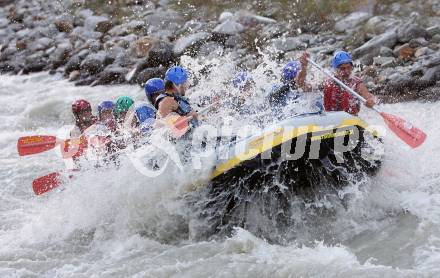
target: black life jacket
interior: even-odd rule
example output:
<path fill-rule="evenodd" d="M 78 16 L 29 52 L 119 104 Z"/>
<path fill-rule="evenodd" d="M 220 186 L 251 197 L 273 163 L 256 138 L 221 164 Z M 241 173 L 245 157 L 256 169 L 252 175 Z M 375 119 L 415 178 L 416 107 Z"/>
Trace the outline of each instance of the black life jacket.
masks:
<path fill-rule="evenodd" d="M 297 88 L 296 84 L 285 84 L 280 87 L 276 88 L 274 88 L 274 91 L 270 93 L 269 99 L 270 105 L 274 108 L 281 108 L 287 105 L 288 101 L 297 99 L 299 96 L 298 88 Z"/>
<path fill-rule="evenodd" d="M 176 111 L 180 116 L 184 116 L 191 112 L 193 110 L 192 109 L 188 100 L 186 97 L 171 95 L 173 94 L 161 93 L 156 99 L 154 105 L 156 109 L 159 109 L 159 104 L 164 98 L 168 97 L 172 97 L 178 104 L 178 110 Z"/>

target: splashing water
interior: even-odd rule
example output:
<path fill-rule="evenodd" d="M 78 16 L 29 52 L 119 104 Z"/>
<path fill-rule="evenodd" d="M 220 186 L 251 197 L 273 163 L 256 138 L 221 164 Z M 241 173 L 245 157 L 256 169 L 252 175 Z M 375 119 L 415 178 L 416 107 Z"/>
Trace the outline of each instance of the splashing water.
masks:
<path fill-rule="evenodd" d="M 33 156 L 19 158 L 16 152 L 16 139 L 20 136 L 32 134 L 57 134 L 61 126 L 71 123 L 70 103 L 77 98 L 86 98 L 96 106 L 102 100 L 116 98 L 124 93 L 144 102 L 143 92 L 137 87 L 125 86 L 78 88 L 60 78 L 43 73 L 29 76 L 2 76 L 0 86 L 2 97 L 0 101 L 1 153 L 0 252 L 0 270 L 3 277 L 40 276 L 47 277 L 83 276 L 150 277 L 232 277 L 281 277 L 320 276 L 394 277 L 435 276 L 440 274 L 438 263 L 440 256 L 440 163 L 436 154 L 440 149 L 435 139 L 439 137 L 440 130 L 436 120 L 440 105 L 436 103 L 412 103 L 383 105 L 383 109 L 404 117 L 426 131 L 429 137 L 423 146 L 415 150 L 410 149 L 389 133 L 385 138 L 386 151 L 382 169 L 376 176 L 348 186 L 337 193 L 341 196 L 349 196 L 345 205 L 323 198 L 312 204 L 297 198 L 292 201 L 291 209 L 294 224 L 285 228 L 292 231 L 293 236 L 280 243 L 269 242 L 259 238 L 246 229 L 235 229 L 233 236 L 205 241 L 196 241 L 192 234 L 198 222 L 183 196 L 195 176 L 208 176 L 213 164 L 212 159 L 207 155 L 203 169 L 180 171 L 176 165 L 170 164 L 167 174 L 152 178 L 145 177 L 124 157 L 118 169 L 88 169 L 60 189 L 41 197 L 34 196 L 31 187 L 32 179 L 64 167 L 62 159 L 53 151 Z M 181 62 L 193 71 L 193 80 L 198 83 L 189 92 L 189 97 L 196 103 L 221 92 L 227 85 L 236 70 L 234 57 L 226 55 L 223 59 L 216 58 L 203 62 L 186 57 Z M 257 107 L 264 99 L 264 94 L 276 81 L 280 66 L 263 56 L 262 61 L 252 73 L 258 89 L 252 99 L 251 107 Z M 261 127 L 274 122 L 270 117 L 255 119 L 251 113 L 242 121 Z M 382 124 L 379 117 L 363 108 L 361 117 L 371 124 Z M 219 123 L 218 119 L 232 114 L 224 110 L 210 113 L 209 123 Z M 301 102 L 291 105 L 302 112 L 310 108 Z M 271 226 L 255 214 L 253 220 L 262 222 L 270 233 Z M 316 72 L 308 80 L 315 80 Z"/>

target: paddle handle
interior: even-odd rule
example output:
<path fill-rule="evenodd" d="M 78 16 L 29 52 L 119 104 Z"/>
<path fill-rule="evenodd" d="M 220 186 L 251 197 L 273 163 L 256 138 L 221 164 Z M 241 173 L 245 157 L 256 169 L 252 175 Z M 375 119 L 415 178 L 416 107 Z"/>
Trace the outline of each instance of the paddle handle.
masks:
<path fill-rule="evenodd" d="M 334 81 L 349 92 L 350 93 L 357 98 L 363 103 L 365 104 L 366 103 L 366 99 L 356 92 L 351 88 L 342 82 L 342 81 L 337 78 L 327 70 L 323 68 L 312 60 L 311 59 L 307 59 L 312 65 Z M 370 108 L 376 111 L 376 112 L 381 113 L 381 112 L 378 108 L 374 107 L 372 107 Z"/>

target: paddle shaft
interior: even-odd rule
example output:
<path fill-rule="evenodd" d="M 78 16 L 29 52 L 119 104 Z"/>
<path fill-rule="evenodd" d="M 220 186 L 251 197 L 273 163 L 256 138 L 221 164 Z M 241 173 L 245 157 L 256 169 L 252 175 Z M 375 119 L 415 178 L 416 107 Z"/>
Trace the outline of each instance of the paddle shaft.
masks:
<path fill-rule="evenodd" d="M 366 99 L 356 92 L 351 88 L 345 84 L 328 71 L 323 68 L 312 60 L 311 59 L 307 59 L 311 64 L 327 76 L 329 77 L 346 90 L 365 104 L 366 103 Z M 381 112 L 378 108 L 374 107 L 372 107 L 370 108 L 379 113 L 381 113 Z"/>
<path fill-rule="evenodd" d="M 204 114 L 205 113 L 211 109 L 220 102 L 218 100 L 204 108 L 197 112 L 198 115 Z M 174 126 L 176 126 L 183 123 L 185 121 L 189 121 L 193 119 L 193 116 L 189 116 L 181 119 L 174 124 Z"/>

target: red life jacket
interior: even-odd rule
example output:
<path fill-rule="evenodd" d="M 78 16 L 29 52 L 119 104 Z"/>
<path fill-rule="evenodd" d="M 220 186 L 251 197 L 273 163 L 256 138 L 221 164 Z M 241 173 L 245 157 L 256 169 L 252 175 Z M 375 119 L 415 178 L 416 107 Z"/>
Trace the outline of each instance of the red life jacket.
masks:
<path fill-rule="evenodd" d="M 89 120 L 91 121 L 87 122 L 84 123 L 80 124 L 79 124 L 77 120 L 76 125 L 79 129 L 81 133 L 81 136 L 77 139 L 69 139 L 65 141 L 65 143 L 63 151 L 63 157 L 67 158 L 71 157 L 75 160 L 79 158 L 79 157 L 83 155 L 88 146 L 88 142 L 87 137 L 83 135 L 86 129 L 87 129 L 96 123 L 98 119 L 94 116 Z"/>
<path fill-rule="evenodd" d="M 360 109 L 360 101 L 355 97 L 345 90 L 332 80 L 326 80 L 324 83 L 324 107 L 326 111 L 344 111 L 353 115 L 357 115 Z M 346 84 L 349 87 L 356 91 L 359 84 L 363 82 L 360 78 L 356 77 L 351 77 Z"/>
<path fill-rule="evenodd" d="M 89 120 L 90 121 L 84 122 L 85 121 L 81 122 L 77 120 L 79 119 L 76 119 L 75 123 L 76 125 L 79 129 L 81 134 L 83 134 L 85 130 L 92 126 L 92 125 L 96 124 L 98 120 L 96 116 L 92 116 Z"/>

